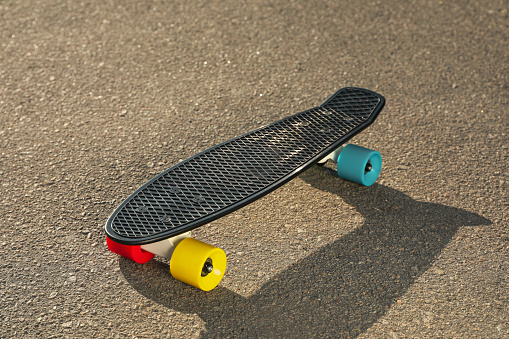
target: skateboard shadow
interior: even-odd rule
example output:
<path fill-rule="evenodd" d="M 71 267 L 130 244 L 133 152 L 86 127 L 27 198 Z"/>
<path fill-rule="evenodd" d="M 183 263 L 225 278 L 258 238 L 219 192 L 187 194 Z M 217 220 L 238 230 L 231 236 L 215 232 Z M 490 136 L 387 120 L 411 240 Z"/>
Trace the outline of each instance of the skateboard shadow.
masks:
<path fill-rule="evenodd" d="M 211 292 L 203 292 L 168 277 L 168 265 L 160 261 L 153 261 L 140 273 L 140 266 L 125 259 L 120 259 L 120 267 L 126 279 L 139 293 L 168 308 L 190 314 L 196 314 L 206 323 L 206 331 L 201 333 L 201 337 L 354 337 L 363 332 L 382 316 L 397 299 L 402 296 L 418 277 L 427 270 L 461 226 L 490 225 L 491 221 L 479 215 L 460 209 L 439 204 L 417 201 L 397 190 L 378 184 L 366 188 L 340 180 L 327 167 L 311 169 L 299 177 L 313 186 L 338 195 L 348 204 L 354 207 L 366 219 L 363 225 L 336 241 L 323 247 L 275 276 L 253 295 L 247 298 L 219 286 Z"/>

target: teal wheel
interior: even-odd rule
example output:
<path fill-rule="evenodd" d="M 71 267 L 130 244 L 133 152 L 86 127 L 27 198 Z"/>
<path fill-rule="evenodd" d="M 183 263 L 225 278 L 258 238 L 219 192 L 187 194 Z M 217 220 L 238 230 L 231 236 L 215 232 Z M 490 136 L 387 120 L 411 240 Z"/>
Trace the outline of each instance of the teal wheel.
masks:
<path fill-rule="evenodd" d="M 349 144 L 342 149 L 337 161 L 337 173 L 341 178 L 366 186 L 370 186 L 376 181 L 380 173 L 382 165 L 382 159 L 380 153 L 376 151 L 352 144 Z"/>

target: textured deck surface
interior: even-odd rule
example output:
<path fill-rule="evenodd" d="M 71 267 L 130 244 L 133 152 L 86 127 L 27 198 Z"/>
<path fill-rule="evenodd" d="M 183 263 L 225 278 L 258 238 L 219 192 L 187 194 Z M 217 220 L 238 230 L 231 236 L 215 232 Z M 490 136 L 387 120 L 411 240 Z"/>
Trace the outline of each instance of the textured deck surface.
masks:
<path fill-rule="evenodd" d="M 150 181 L 126 200 L 112 215 L 107 222 L 106 229 L 109 236 L 116 240 L 131 243 L 142 241 L 149 242 L 178 234 L 215 219 L 248 203 L 273 190 L 300 173 L 305 168 L 325 155 L 330 147 L 340 145 L 372 122 L 383 106 L 384 99 L 377 94 L 367 90 L 356 88 L 344 88 L 333 95 L 322 105 L 294 115 L 225 142 L 209 149 L 176 165 Z"/>

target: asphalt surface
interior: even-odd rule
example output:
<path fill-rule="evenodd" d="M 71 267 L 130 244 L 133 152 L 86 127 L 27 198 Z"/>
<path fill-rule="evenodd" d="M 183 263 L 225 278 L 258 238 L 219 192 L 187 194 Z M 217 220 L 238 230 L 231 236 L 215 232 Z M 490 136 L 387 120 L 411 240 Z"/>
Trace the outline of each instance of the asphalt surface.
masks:
<path fill-rule="evenodd" d="M 0 338 L 63 337 L 190 337 L 509 338 L 509 165 L 509 5 L 507 1 L 251 1 L 243 4 L 237 1 L 0 1 Z M 195 237 L 225 249 L 229 261 L 226 276 L 216 289 L 206 294 L 171 278 L 167 261 L 157 259 L 141 266 L 107 251 L 103 226 L 110 213 L 135 189 L 151 177 L 183 159 L 224 140 L 319 104 L 337 89 L 347 86 L 365 87 L 385 95 L 388 103 L 376 122 L 352 142 L 381 151 L 385 164 L 378 182 L 368 189 L 336 178 L 332 163 L 323 168 L 315 167 L 259 201 L 193 232 Z"/>

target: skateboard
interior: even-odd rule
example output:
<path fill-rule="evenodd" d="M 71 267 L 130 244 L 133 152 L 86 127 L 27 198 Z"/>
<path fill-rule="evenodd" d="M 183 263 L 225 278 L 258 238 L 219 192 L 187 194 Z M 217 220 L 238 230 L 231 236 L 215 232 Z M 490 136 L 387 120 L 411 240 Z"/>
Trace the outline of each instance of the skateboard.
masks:
<path fill-rule="evenodd" d="M 211 290 L 219 284 L 225 272 L 227 259 L 223 250 L 190 237 L 190 231 L 230 213 L 266 195 L 314 165 L 322 165 L 329 161 L 337 162 L 337 176 L 367 187 L 375 182 L 381 170 L 382 160 L 379 152 L 351 144 L 346 145 L 347 141 L 367 127 L 375 120 L 385 104 L 385 100 L 381 95 L 365 89 L 349 87 L 339 90 L 319 106 L 293 115 L 224 142 L 195 155 L 175 165 L 151 179 L 123 201 L 107 220 L 105 227 L 108 248 L 113 252 L 141 264 L 148 262 L 156 255 L 170 259 L 170 274 L 178 280 L 206 291 Z"/>

